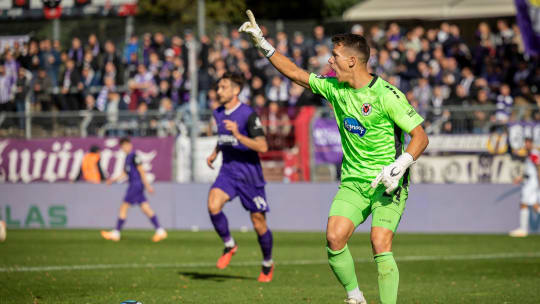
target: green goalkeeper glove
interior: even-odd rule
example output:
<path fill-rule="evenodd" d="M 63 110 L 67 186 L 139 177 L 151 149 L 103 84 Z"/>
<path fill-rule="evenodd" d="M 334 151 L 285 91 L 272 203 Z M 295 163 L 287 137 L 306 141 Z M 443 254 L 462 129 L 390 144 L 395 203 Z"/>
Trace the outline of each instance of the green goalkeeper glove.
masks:
<path fill-rule="evenodd" d="M 246 13 L 250 21 L 245 22 L 239 29 L 239 32 L 243 32 L 249 34 L 255 46 L 268 58 L 272 56 L 275 52 L 275 48 L 265 39 L 261 30 L 257 24 L 254 16 L 251 10 L 247 10 Z"/>

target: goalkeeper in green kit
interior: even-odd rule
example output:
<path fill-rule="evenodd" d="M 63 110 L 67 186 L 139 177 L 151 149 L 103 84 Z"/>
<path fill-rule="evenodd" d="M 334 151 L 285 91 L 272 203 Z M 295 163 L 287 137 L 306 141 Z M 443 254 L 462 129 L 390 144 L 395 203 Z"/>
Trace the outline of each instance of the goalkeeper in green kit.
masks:
<path fill-rule="evenodd" d="M 249 21 L 242 25 L 238 31 L 249 34 L 254 44 L 281 73 L 296 83 L 322 96 L 329 101 L 333 108 L 341 136 L 343 156 L 341 184 L 332 204 L 329 215 L 326 234 L 328 259 L 332 270 L 347 292 L 346 304 L 367 303 L 358 286 L 353 258 L 346 244 L 357 226 L 362 223 L 372 214 L 371 240 L 374 257 L 378 272 L 378 283 L 381 302 L 385 304 L 396 303 L 398 294 L 399 274 L 392 252 L 392 240 L 403 213 L 408 195 L 409 175 L 409 168 L 428 146 L 428 139 L 421 125 L 423 119 L 406 100 L 404 94 L 384 80 L 375 75 L 369 74 L 367 67 L 370 51 L 366 41 L 363 36 L 352 34 L 337 34 L 331 39 L 334 45 L 329 63 L 336 73 L 336 77 L 324 77 L 309 73 L 298 67 L 286 57 L 275 50 L 265 39 L 252 14 L 248 9 Z M 412 138 L 405 152 L 403 141 L 405 131 Z"/>

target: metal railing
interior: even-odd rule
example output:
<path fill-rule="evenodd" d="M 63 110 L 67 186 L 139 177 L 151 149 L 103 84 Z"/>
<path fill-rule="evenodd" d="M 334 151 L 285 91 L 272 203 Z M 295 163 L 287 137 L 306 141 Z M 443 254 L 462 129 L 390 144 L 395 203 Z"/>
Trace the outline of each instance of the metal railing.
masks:
<path fill-rule="evenodd" d="M 15 137 L 36 138 L 66 136 L 84 137 L 91 136 L 96 136 L 100 137 L 125 135 L 136 136 L 161 136 L 176 135 L 183 131 L 196 136 L 204 136 L 212 133 L 211 118 L 212 114 L 210 110 L 198 112 L 197 120 L 194 120 L 188 108 L 186 107 L 180 110 L 172 111 L 149 110 L 145 112 L 130 111 L 126 110 L 100 112 L 95 110 L 39 112 L 0 112 L 0 137 Z M 419 113 L 425 118 L 424 126 L 428 134 L 438 134 L 445 133 L 452 134 L 489 133 L 494 129 L 513 121 L 540 121 L 540 107 L 533 105 L 514 106 L 507 114 L 508 120 L 501 120 L 505 115 L 498 115 L 496 105 L 488 106 L 452 106 L 437 108 L 418 109 Z M 332 109 L 323 106 L 319 112 L 325 116 L 333 116 Z"/>
<path fill-rule="evenodd" d="M 0 137 L 18 137 L 33 138 L 62 137 L 66 136 L 75 137 L 82 137 L 95 136 L 99 137 L 112 136 L 156 136 L 161 137 L 174 135 L 191 130 L 191 121 L 189 112 L 183 111 L 171 111 L 167 112 L 156 110 L 149 110 L 145 112 L 140 112 L 124 110 L 119 111 L 103 112 L 92 110 L 81 110 L 79 111 L 60 111 L 29 113 L 0 112 Z M 207 113 L 200 115 L 206 117 Z"/>

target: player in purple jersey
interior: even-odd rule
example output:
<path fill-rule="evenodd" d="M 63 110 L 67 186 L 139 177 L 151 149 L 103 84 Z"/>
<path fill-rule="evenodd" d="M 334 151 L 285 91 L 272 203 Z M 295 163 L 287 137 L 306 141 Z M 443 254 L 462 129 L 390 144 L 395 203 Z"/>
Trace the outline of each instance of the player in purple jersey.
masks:
<path fill-rule="evenodd" d="M 217 93 L 221 106 L 213 112 L 218 128 L 218 142 L 213 152 L 207 159 L 207 164 L 211 168 L 219 152 L 222 152 L 223 162 L 219 174 L 210 190 L 208 200 L 208 208 L 211 220 L 216 231 L 226 245 L 222 255 L 217 262 L 217 267 L 221 269 L 227 267 L 238 248 L 229 231 L 227 218 L 222 211 L 223 205 L 238 196 L 244 208 L 250 212 L 252 223 L 257 234 L 263 257 L 262 268 L 258 281 L 263 282 L 268 282 L 272 280 L 274 267 L 272 256 L 273 236 L 266 222 L 266 214 L 269 210 L 264 189 L 265 183 L 258 154 L 260 152 L 266 152 L 268 148 L 262 125 L 258 116 L 250 107 L 240 102 L 238 96 L 243 85 L 243 80 L 240 75 L 225 73 L 219 82 Z"/>
<path fill-rule="evenodd" d="M 167 232 L 161 227 L 155 214 L 148 202 L 144 194 L 144 190 L 153 193 L 154 189 L 148 182 L 141 161 L 133 150 L 133 146 L 129 138 L 124 137 L 120 141 L 120 147 L 126 154 L 124 172 L 119 176 L 115 178 L 107 180 L 107 185 L 127 177 L 129 185 L 119 212 L 116 228 L 110 231 L 101 231 L 102 237 L 108 240 L 116 241 L 120 241 L 120 232 L 127 216 L 128 208 L 134 205 L 140 205 L 142 211 L 147 215 L 155 229 L 155 233 L 151 240 L 154 242 L 159 242 L 167 237 Z"/>

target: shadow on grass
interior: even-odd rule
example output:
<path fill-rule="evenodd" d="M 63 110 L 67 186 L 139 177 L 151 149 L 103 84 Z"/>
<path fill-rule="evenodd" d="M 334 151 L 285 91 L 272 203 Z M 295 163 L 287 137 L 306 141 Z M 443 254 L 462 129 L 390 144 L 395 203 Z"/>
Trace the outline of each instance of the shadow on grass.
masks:
<path fill-rule="evenodd" d="M 177 273 L 180 275 L 186 276 L 192 279 L 197 280 L 206 280 L 218 282 L 223 282 L 226 280 L 236 279 L 243 280 L 254 280 L 257 278 L 252 277 L 233 275 L 221 274 L 211 273 L 189 272 L 183 272 L 181 271 Z"/>

